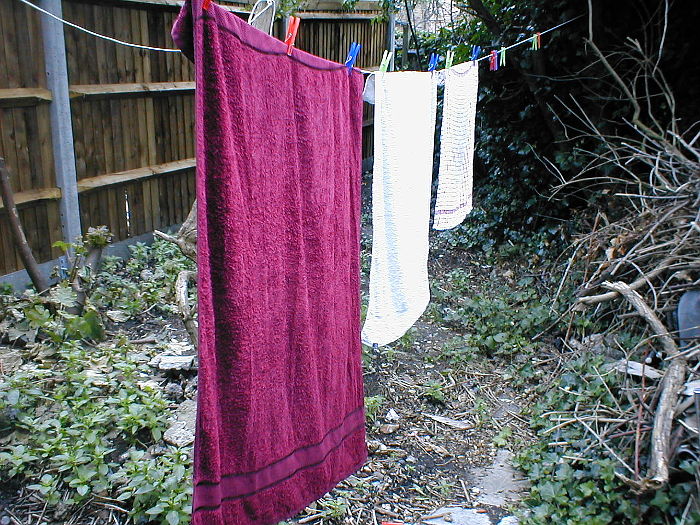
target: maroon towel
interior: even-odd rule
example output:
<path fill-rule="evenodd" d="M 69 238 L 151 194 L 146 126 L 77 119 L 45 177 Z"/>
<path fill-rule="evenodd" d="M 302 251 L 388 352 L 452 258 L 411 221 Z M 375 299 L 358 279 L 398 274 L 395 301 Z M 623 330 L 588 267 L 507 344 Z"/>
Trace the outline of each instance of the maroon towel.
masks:
<path fill-rule="evenodd" d="M 362 103 L 362 74 L 296 49 L 290 58 L 283 43 L 254 28 L 215 4 L 203 12 L 200 0 L 186 1 L 172 31 L 176 44 L 195 61 L 198 227 L 199 369 L 193 524 L 222 525 L 271 524 L 293 515 L 359 468 L 366 458 L 360 337 L 359 247 Z"/>

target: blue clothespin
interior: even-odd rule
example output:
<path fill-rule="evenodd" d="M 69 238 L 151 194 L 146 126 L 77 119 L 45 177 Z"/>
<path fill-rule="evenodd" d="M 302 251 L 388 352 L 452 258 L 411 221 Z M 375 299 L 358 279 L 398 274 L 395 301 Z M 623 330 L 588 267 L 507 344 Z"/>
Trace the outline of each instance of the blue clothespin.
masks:
<path fill-rule="evenodd" d="M 361 48 L 361 44 L 352 41 L 349 52 L 346 59 L 345 64 L 348 69 L 348 74 L 350 74 Z"/>
<path fill-rule="evenodd" d="M 473 45 L 472 48 L 471 60 L 474 61 L 478 59 L 481 53 L 481 47 L 479 46 Z"/>
<path fill-rule="evenodd" d="M 431 53 L 431 54 L 428 67 L 428 71 L 433 71 L 436 69 L 440 56 L 435 53 Z"/>

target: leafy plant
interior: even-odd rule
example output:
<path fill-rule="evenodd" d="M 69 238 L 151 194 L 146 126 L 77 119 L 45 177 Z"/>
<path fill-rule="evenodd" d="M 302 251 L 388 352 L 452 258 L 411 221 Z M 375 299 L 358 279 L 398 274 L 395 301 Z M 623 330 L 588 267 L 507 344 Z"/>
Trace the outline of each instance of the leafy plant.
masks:
<path fill-rule="evenodd" d="M 686 523 L 696 523 L 700 518 L 700 514 L 688 505 L 689 497 L 698 498 L 696 480 L 700 478 L 700 464 L 695 460 L 682 460 L 674 467 L 676 481 L 654 493 L 634 496 L 616 474 L 621 467 L 619 461 L 610 455 L 605 447 L 597 446 L 598 442 L 588 434 L 582 424 L 560 425 L 555 433 L 542 434 L 561 420 L 551 419 L 556 415 L 563 416 L 580 406 L 613 406 L 616 401 L 613 396 L 620 396 L 621 381 L 610 375 L 604 384 L 597 372 L 604 365 L 601 357 L 584 356 L 569 363 L 560 378 L 551 386 L 541 389 L 539 402 L 532 409 L 532 429 L 541 436 L 538 441 L 524 449 L 516 458 L 517 464 L 528 476 L 532 485 L 529 495 L 524 499 L 521 511 L 522 522 L 527 525 L 543 525 L 553 523 L 615 525 L 662 524 L 682 523 L 681 516 L 686 512 Z M 633 450 L 623 450 L 619 452 L 633 457 Z M 566 443 L 566 454 L 559 448 L 561 443 Z M 615 446 L 619 450 L 621 441 L 617 440 Z"/>
<path fill-rule="evenodd" d="M 188 480 L 191 474 L 189 450 L 155 445 L 160 443 L 168 414 L 168 403 L 160 390 L 149 381 L 152 372 L 123 336 L 104 343 L 103 311 L 109 308 L 106 317 L 117 323 L 146 309 L 157 309 L 167 313 L 172 297 L 172 285 L 179 270 L 190 263 L 164 242 L 156 242 L 153 246 L 137 245 L 133 251 L 134 257 L 127 262 L 112 258 L 105 261 L 104 272 L 89 279 L 91 291 L 80 315 L 67 313 L 76 301 L 76 291 L 64 280 L 43 296 L 27 290 L 22 296 L 1 295 L 2 315 L 0 327 L 8 337 L 25 345 L 23 352 L 29 362 L 0 380 L 0 431 L 10 439 L 0 450 L 0 468 L 3 478 L 25 479 L 28 487 L 49 504 L 80 505 L 95 497 L 110 497 L 124 502 L 134 523 L 159 523 L 171 525 L 189 522 L 191 489 Z M 128 312 L 125 317 L 117 318 L 114 312 Z"/>
<path fill-rule="evenodd" d="M 429 382 L 424 385 L 422 391 L 421 396 L 431 403 L 439 405 L 444 405 L 446 399 L 445 395 L 443 391 L 443 385 L 439 382 Z"/>
<path fill-rule="evenodd" d="M 366 416 L 369 421 L 373 423 L 377 420 L 379 413 L 384 403 L 385 399 L 382 395 L 378 395 L 373 396 L 365 397 L 365 408 Z"/>
<path fill-rule="evenodd" d="M 548 296 L 540 296 L 534 286 L 534 280 L 530 277 L 525 277 L 519 280 L 514 288 L 496 287 L 487 293 L 473 293 L 471 283 L 472 277 L 462 269 L 456 269 L 449 273 L 434 288 L 433 295 L 437 305 L 433 311 L 442 321 L 464 333 L 461 338 L 452 340 L 443 348 L 442 353 L 454 362 L 467 361 L 477 353 L 506 356 L 516 355 L 521 356 L 532 353 L 535 345 L 531 340 L 537 333 L 555 320 L 556 310 L 552 310 L 552 304 Z"/>

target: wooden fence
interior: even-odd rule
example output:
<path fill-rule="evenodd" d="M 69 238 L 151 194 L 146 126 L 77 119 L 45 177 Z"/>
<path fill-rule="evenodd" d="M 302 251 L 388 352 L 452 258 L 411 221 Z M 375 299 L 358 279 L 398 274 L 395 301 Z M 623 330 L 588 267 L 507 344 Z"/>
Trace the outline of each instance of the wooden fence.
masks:
<path fill-rule="evenodd" d="M 0 114 L 0 152 L 12 173 L 12 185 L 29 242 L 39 262 L 50 261 L 61 254 L 50 246 L 58 240 L 70 240 L 71 222 L 74 233 L 92 226 L 107 225 L 119 242 L 183 222 L 194 200 L 194 89 L 192 65 L 180 54 L 145 51 L 118 45 L 70 28 L 60 28 L 61 35 L 47 34 L 43 15 L 15 0 L 3 0 L 0 4 Z M 378 12 L 376 3 L 360 2 L 355 12 L 342 13 L 338 2 L 315 2 L 299 13 L 302 20 L 296 47 L 342 63 L 352 40 L 364 45 L 357 65 L 364 68 L 378 65 L 386 42 L 386 24 L 373 21 Z M 63 18 L 94 31 L 126 41 L 157 47 L 174 47 L 169 33 L 181 3 L 175 0 L 116 0 L 105 2 L 66 0 L 61 2 Z M 63 94 L 56 92 L 55 79 L 50 78 L 56 62 L 46 38 L 64 39 L 69 101 L 69 134 L 62 137 L 55 128 L 67 124 L 51 112 Z M 23 268 L 11 239 L 5 212 L 0 208 L 0 276 Z M 372 113 L 368 111 L 365 118 L 365 155 L 370 155 Z M 217 2 L 244 16 L 247 2 Z M 71 176 L 78 205 L 71 207 L 66 188 L 70 188 Z M 76 169 L 57 158 L 66 152 Z M 283 22 L 277 22 L 276 34 L 281 34 Z M 43 6 L 52 0 L 33 0 Z"/>

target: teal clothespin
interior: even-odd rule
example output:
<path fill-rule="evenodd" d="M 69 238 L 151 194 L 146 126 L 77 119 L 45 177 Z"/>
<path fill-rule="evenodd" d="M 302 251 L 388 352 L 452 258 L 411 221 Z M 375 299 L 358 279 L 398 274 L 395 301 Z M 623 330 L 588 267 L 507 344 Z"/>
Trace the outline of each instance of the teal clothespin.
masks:
<path fill-rule="evenodd" d="M 384 50 L 383 57 L 380 66 L 379 71 L 382 72 L 387 72 L 389 66 L 393 55 L 393 52 Z"/>
<path fill-rule="evenodd" d="M 449 50 L 446 54 L 446 63 L 445 67 L 446 69 L 452 67 L 454 58 L 454 52 L 453 50 Z"/>
<path fill-rule="evenodd" d="M 505 47 L 501 47 L 499 51 L 500 66 L 502 67 L 506 65 L 506 49 Z"/>

